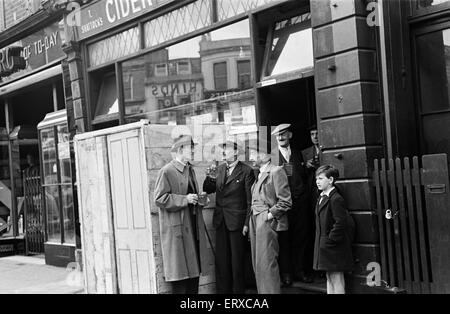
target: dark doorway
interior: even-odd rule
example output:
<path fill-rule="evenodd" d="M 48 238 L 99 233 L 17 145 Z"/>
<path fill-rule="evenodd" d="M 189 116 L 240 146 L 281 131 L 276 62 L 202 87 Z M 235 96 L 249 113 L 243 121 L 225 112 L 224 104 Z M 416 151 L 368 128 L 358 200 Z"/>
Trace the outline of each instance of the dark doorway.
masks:
<path fill-rule="evenodd" d="M 288 123 L 292 125 L 293 137 L 293 145 L 301 149 L 312 146 L 308 128 L 312 125 L 317 123 L 315 100 L 314 78 L 312 77 L 264 87 L 259 89 L 260 106 L 260 125 L 273 127 L 282 123 Z"/>

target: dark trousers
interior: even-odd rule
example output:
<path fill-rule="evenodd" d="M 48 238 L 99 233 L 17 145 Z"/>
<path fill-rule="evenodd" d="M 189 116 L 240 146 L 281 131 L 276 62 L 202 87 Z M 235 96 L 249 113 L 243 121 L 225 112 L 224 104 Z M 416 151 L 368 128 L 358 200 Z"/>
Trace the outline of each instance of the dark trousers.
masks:
<path fill-rule="evenodd" d="M 314 250 L 314 231 L 315 227 L 314 216 L 309 204 L 308 200 L 294 200 L 292 208 L 287 214 L 288 215 L 289 227 L 288 231 L 279 232 L 280 254 L 279 260 L 280 268 L 280 273 L 285 274 L 298 275 L 302 272 L 311 273 L 312 269 Z"/>
<path fill-rule="evenodd" d="M 194 277 L 196 278 L 191 278 L 183 280 L 171 282 L 172 288 L 172 293 L 175 294 L 198 294 L 199 286 L 199 277 Z"/>
<path fill-rule="evenodd" d="M 216 230 L 216 257 L 215 261 L 216 281 L 217 294 L 244 294 L 245 290 L 245 275 L 244 271 L 245 265 L 245 238 L 242 234 L 242 230 L 231 231 L 230 232 L 223 221 L 220 226 Z"/>

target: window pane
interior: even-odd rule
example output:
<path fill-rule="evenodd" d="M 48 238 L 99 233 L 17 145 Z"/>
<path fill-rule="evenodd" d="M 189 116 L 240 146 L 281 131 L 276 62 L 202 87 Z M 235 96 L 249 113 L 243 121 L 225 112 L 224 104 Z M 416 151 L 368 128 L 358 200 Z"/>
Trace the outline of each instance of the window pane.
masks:
<path fill-rule="evenodd" d="M 252 87 L 251 86 L 251 70 L 250 63 L 249 59 L 244 61 L 238 61 L 238 73 L 239 81 L 238 83 L 240 88 L 244 89 Z"/>
<path fill-rule="evenodd" d="M 419 7 L 427 7 L 436 5 L 444 3 L 450 1 L 448 0 L 418 0 Z"/>
<path fill-rule="evenodd" d="M 41 131 L 42 158 L 43 162 L 43 184 L 53 184 L 58 183 L 57 162 L 56 155 L 55 136 L 53 128 L 49 128 Z"/>
<path fill-rule="evenodd" d="M 418 56 L 418 64 L 420 76 L 421 105 L 422 113 L 429 113 L 435 111 L 445 110 L 449 109 L 449 95 L 450 91 L 449 87 L 450 63 L 450 30 L 445 30 L 424 35 L 418 38 L 417 42 Z"/>
<path fill-rule="evenodd" d="M 69 136 L 70 136 L 67 125 L 62 125 L 57 127 L 58 133 L 58 156 L 60 167 L 61 176 L 60 181 L 62 183 L 72 183 L 71 176 L 71 164 L 70 155 Z"/>
<path fill-rule="evenodd" d="M 75 223 L 74 210 L 72 185 L 61 185 L 62 197 L 62 208 L 64 223 L 65 243 L 75 244 Z"/>
<path fill-rule="evenodd" d="M 48 241 L 51 242 L 55 242 L 59 243 L 61 240 L 60 216 L 59 209 L 59 197 L 58 186 L 50 186 L 44 188 L 46 204 L 47 223 Z"/>
<path fill-rule="evenodd" d="M 122 64 L 125 98 L 125 112 L 127 122 L 137 121 L 143 118 L 150 120 L 152 124 L 169 124 L 218 123 L 236 127 L 256 123 L 254 99 L 250 69 L 251 55 L 249 24 L 247 19 L 239 22 L 166 48 L 127 61 Z"/>
<path fill-rule="evenodd" d="M 101 85 L 96 107 L 95 117 L 111 114 L 119 112 L 117 92 L 116 79 L 114 74 L 108 74 L 104 76 L 103 81 Z"/>
<path fill-rule="evenodd" d="M 220 62 L 222 63 L 218 63 L 214 64 L 214 75 L 215 89 L 218 90 L 226 90 L 228 85 L 227 80 L 227 63 L 225 62 Z"/>
<path fill-rule="evenodd" d="M 309 13 L 276 23 L 274 27 L 274 34 L 269 55 L 266 72 L 266 76 L 276 75 L 292 71 L 313 67 L 314 63 L 313 53 L 312 30 L 310 24 L 310 15 Z"/>

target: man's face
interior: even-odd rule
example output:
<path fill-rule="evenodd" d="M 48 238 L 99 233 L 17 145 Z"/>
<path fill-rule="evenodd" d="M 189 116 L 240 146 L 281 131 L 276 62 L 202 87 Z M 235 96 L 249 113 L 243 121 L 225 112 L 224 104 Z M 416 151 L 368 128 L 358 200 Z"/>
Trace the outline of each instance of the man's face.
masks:
<path fill-rule="evenodd" d="M 290 141 L 292 137 L 292 132 L 288 131 L 286 131 L 282 133 L 277 135 L 276 138 L 279 146 L 283 147 L 287 147 L 290 145 Z"/>
<path fill-rule="evenodd" d="M 314 145 L 319 145 L 318 130 L 311 130 L 310 132 L 311 140 Z"/>
<path fill-rule="evenodd" d="M 227 145 L 225 145 L 223 150 L 222 153 L 222 159 L 227 162 L 230 163 L 234 162 L 237 158 L 237 152 L 234 148 L 233 146 Z"/>
<path fill-rule="evenodd" d="M 189 162 L 193 160 L 194 151 L 194 147 L 192 146 L 187 145 L 180 148 L 180 153 L 181 155 L 183 160 L 187 162 L 188 160 Z"/>

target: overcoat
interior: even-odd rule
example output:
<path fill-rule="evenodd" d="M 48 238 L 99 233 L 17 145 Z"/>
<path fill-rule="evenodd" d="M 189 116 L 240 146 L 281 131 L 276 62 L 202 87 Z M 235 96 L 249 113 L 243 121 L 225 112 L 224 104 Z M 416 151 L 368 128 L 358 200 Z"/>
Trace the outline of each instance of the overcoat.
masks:
<path fill-rule="evenodd" d="M 203 256 L 203 252 L 198 252 L 196 240 L 205 238 L 204 229 L 204 223 L 201 210 L 196 211 L 197 222 L 191 222 L 187 197 L 189 174 L 188 168 L 174 159 L 160 170 L 156 182 L 154 196 L 155 202 L 159 209 L 160 234 L 162 250 L 164 276 L 166 281 L 176 281 L 198 277 L 201 271 L 200 266 L 204 269 L 204 264 L 198 256 Z M 198 235 L 194 235 L 193 223 L 197 223 Z M 194 174 L 194 181 L 198 192 L 197 181 Z"/>
<path fill-rule="evenodd" d="M 319 205 L 320 196 L 316 206 L 316 233 L 314 251 L 314 269 L 318 270 L 334 272 L 343 272 L 352 270 L 353 266 L 352 243 L 354 235 L 354 222 L 347 210 L 344 200 L 335 187 L 330 193 Z"/>

